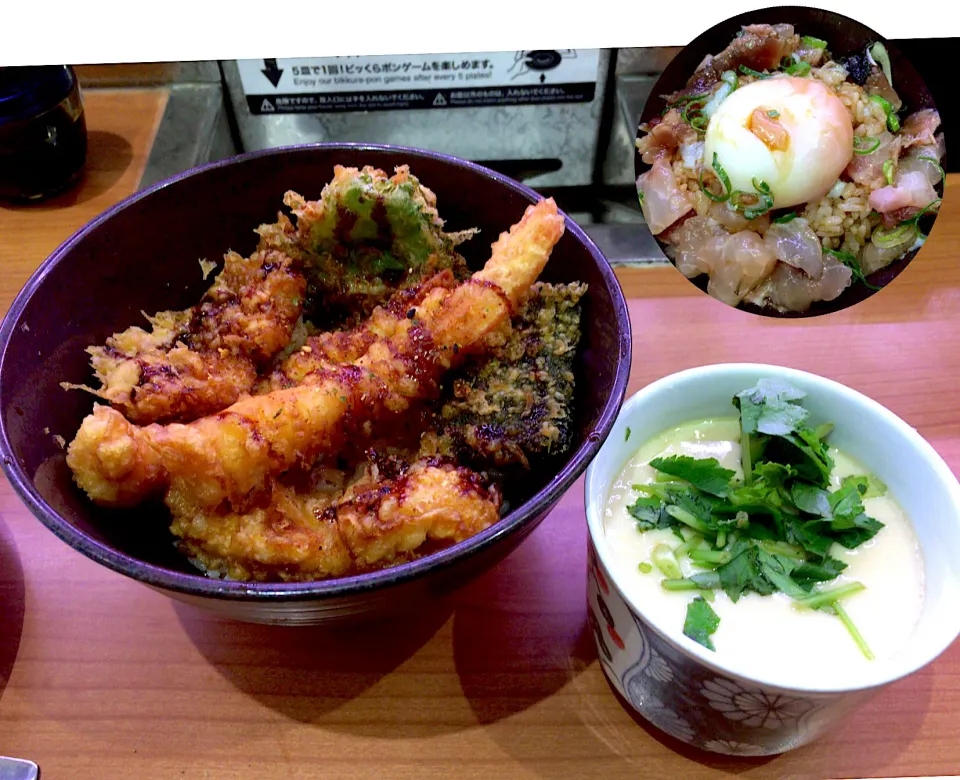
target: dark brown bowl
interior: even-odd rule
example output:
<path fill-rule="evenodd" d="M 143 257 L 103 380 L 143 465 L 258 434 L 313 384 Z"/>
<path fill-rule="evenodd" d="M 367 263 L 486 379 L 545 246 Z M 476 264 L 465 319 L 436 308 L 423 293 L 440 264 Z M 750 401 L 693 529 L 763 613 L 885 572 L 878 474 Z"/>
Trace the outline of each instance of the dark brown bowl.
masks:
<path fill-rule="evenodd" d="M 70 441 L 93 406 L 88 394 L 62 390 L 60 382 L 91 382 L 85 347 L 142 320 L 140 312 L 184 308 L 197 301 L 205 288 L 197 264 L 199 258 L 220 258 L 228 248 L 247 254 L 256 246 L 255 226 L 274 220 L 288 188 L 316 198 L 337 164 L 359 167 L 368 164 L 387 170 L 409 162 L 412 172 L 435 192 L 449 231 L 479 226 L 483 233 L 462 248 L 473 268 L 487 259 L 491 242 L 540 197 L 535 192 L 488 169 L 444 155 L 407 148 L 348 144 L 318 144 L 253 153 L 191 170 L 132 196 L 87 225 L 56 250 L 27 282 L 0 327 L 0 452 L 5 473 L 28 508 L 65 543 L 103 565 L 174 597 L 241 620 L 304 625 L 418 604 L 420 599 L 457 588 L 499 562 L 530 534 L 587 466 L 608 434 L 623 401 L 630 370 L 631 330 L 626 302 L 606 258 L 570 218 L 542 278 L 554 282 L 586 281 L 582 344 L 577 360 L 575 439 L 570 455 L 549 472 L 531 475 L 529 496 L 494 526 L 464 542 L 434 555 L 377 573 L 310 583 L 257 584 L 215 580 L 203 576 L 175 551 L 165 516 L 144 510 L 110 511 L 94 507 L 74 484 L 56 435 Z"/>
<path fill-rule="evenodd" d="M 869 43 L 882 42 L 888 51 L 896 90 L 904 104 L 900 116 L 927 108 L 936 109 L 933 97 L 924 81 L 910 62 L 885 38 L 861 23 L 835 12 L 800 6 L 778 6 L 744 13 L 721 22 L 703 33 L 679 52 L 660 76 L 643 110 L 640 125 L 663 113 L 666 106 L 665 96 L 680 90 L 707 54 L 714 54 L 725 48 L 744 25 L 790 23 L 799 34 L 813 36 L 828 41 L 830 51 L 835 58 L 861 52 Z M 842 310 L 873 295 L 875 291 L 855 282 L 832 302 L 816 302 L 808 311 L 800 313 L 779 313 L 772 309 L 742 304 L 737 308 L 757 314 L 780 318 L 808 317 Z M 884 288 L 904 270 L 919 250 L 915 250 L 893 264 L 870 275 L 867 281 L 875 287 Z M 650 168 L 635 153 L 635 169 L 637 177 Z M 705 274 L 690 281 L 706 293 L 707 280 Z M 665 254 L 665 243 L 656 239 Z M 946 154 L 940 165 L 946 168 Z M 938 186 L 942 194 L 943 183 Z M 936 221 L 932 215 L 928 221 Z"/>

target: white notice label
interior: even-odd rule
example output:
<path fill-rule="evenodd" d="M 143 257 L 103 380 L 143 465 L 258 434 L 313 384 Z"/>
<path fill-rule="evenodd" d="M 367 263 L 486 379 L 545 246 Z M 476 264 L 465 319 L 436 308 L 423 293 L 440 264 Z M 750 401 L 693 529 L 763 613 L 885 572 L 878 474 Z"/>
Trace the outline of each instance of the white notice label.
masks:
<path fill-rule="evenodd" d="M 595 98 L 601 51 L 568 49 L 433 55 L 363 56 L 250 60 L 237 60 L 242 85 L 251 113 L 311 113 L 337 111 L 357 111 L 580 102 L 590 102 Z"/>

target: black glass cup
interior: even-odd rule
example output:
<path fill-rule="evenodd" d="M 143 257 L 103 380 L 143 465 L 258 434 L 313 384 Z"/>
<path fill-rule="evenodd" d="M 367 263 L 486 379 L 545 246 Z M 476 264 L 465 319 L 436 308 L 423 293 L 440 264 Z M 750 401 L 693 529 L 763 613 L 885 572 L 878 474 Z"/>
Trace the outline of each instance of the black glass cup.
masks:
<path fill-rule="evenodd" d="M 75 70 L 70 66 L 0 67 L 0 198 L 17 201 L 39 200 L 63 192 L 78 180 L 85 164 L 87 151 L 87 134 L 83 103 Z"/>

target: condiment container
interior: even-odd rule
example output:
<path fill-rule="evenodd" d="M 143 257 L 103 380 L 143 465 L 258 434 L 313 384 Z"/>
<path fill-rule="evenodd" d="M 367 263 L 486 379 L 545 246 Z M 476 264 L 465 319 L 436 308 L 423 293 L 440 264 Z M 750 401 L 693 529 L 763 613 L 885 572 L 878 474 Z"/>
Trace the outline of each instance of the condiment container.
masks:
<path fill-rule="evenodd" d="M 76 72 L 70 66 L 0 67 L 0 198 L 11 200 L 38 200 L 60 193 L 77 181 L 83 169 L 87 151 L 87 133 L 82 99 Z"/>

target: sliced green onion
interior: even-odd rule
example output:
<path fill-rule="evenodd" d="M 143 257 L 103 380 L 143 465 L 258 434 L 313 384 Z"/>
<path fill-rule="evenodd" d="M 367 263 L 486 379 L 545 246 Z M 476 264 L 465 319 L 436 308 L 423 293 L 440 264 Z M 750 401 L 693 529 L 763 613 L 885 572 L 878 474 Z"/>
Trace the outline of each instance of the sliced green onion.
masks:
<path fill-rule="evenodd" d="M 730 85 L 733 89 L 737 89 L 739 85 L 739 80 L 737 75 L 735 71 L 729 70 L 724 72 L 721 76 L 721 81 L 722 81 Z"/>
<path fill-rule="evenodd" d="M 883 43 L 877 42 L 868 51 L 870 56 L 881 69 L 891 86 L 893 86 L 891 65 L 889 55 Z"/>
<path fill-rule="evenodd" d="M 643 205 L 645 196 L 643 191 L 642 190 L 638 190 L 638 197 L 641 208 Z"/>
<path fill-rule="evenodd" d="M 682 120 L 690 124 L 702 132 L 698 122 L 705 128 L 707 120 L 703 113 L 703 99 L 699 100 L 689 101 L 684 107 L 681 112 L 681 116 Z"/>
<path fill-rule="evenodd" d="M 800 608 L 813 609 L 832 604 L 842 598 L 850 596 L 865 590 L 865 586 L 859 582 L 854 582 L 819 591 L 802 598 L 798 598 L 794 600 L 794 605 Z"/>
<path fill-rule="evenodd" d="M 701 189 L 709 198 L 715 202 L 726 202 L 730 196 L 731 188 L 730 180 L 724 169 L 720 164 L 716 151 L 713 156 L 712 167 L 715 174 L 720 181 L 724 189 L 722 195 L 718 196 L 713 193 L 704 185 L 703 178 L 703 170 L 701 170 L 699 180 Z"/>
<path fill-rule="evenodd" d="M 702 94 L 700 95 L 688 95 L 680 98 L 669 105 L 668 108 L 675 108 L 693 102 L 701 101 L 706 99 L 710 96 L 706 94 Z"/>
<path fill-rule="evenodd" d="M 887 121 L 887 128 L 892 133 L 897 133 L 900 129 L 900 122 L 891 104 L 886 99 L 879 95 L 873 95 L 869 98 L 882 107 L 886 115 Z"/>
<path fill-rule="evenodd" d="M 824 49 L 828 46 L 826 41 L 812 36 L 803 36 L 801 39 L 801 44 L 806 47 L 818 49 Z"/>
<path fill-rule="evenodd" d="M 887 159 L 883 165 L 882 170 L 884 178 L 888 185 L 893 185 L 894 181 L 894 169 L 895 163 L 893 159 Z"/>
<path fill-rule="evenodd" d="M 882 248 L 887 248 L 906 243 L 909 240 L 915 238 L 916 228 L 915 224 L 912 220 L 902 223 L 897 227 L 888 231 L 880 228 L 873 232 L 872 239 L 873 243 Z"/>
<path fill-rule="evenodd" d="M 921 156 L 916 159 L 929 162 L 935 166 L 939 173 L 941 177 L 941 179 L 945 181 L 945 172 L 937 159 L 933 157 L 927 156 Z"/>
<path fill-rule="evenodd" d="M 883 109 L 885 113 L 889 115 L 893 110 L 892 104 L 880 95 L 872 95 L 869 99 L 879 104 Z"/>
<path fill-rule="evenodd" d="M 758 194 L 748 193 L 738 190 L 731 193 L 730 198 L 731 205 L 748 219 L 754 219 L 767 213 L 773 208 L 774 202 L 769 186 L 761 180 L 753 179 L 752 183 Z M 749 198 L 757 198 L 757 204 L 749 204 L 744 201 Z"/>
<path fill-rule="evenodd" d="M 854 256 L 847 253 L 825 248 L 823 252 L 834 257 L 853 271 L 853 277 L 864 285 L 864 286 L 873 291 L 878 291 L 883 288 L 874 286 L 868 282 L 858 261 Z"/>
<path fill-rule="evenodd" d="M 910 223 L 917 224 L 920 218 L 938 208 L 941 202 L 941 199 L 937 199 L 926 206 L 915 215 L 909 219 L 904 221 L 904 223 Z"/>
<path fill-rule="evenodd" d="M 690 512 L 674 505 L 670 505 L 666 507 L 666 511 L 670 516 L 701 533 L 709 532 L 709 528 Z"/>
<path fill-rule="evenodd" d="M 699 545 L 703 541 L 703 537 L 698 534 L 694 533 L 685 541 L 676 547 L 673 552 L 677 559 L 687 554 L 692 549 Z"/>
<path fill-rule="evenodd" d="M 767 213 L 772 209 L 774 201 L 767 196 L 762 204 L 754 208 L 744 209 L 743 214 L 747 219 L 755 219 Z"/>
<path fill-rule="evenodd" d="M 731 555 L 728 551 L 722 550 L 709 550 L 695 549 L 690 551 L 689 556 L 692 561 L 699 563 L 708 563 L 720 565 L 728 563 L 731 559 Z"/>
<path fill-rule="evenodd" d="M 745 75 L 750 76 L 761 79 L 769 78 L 771 74 L 762 73 L 748 67 L 744 65 L 739 65 L 739 72 Z"/>
<path fill-rule="evenodd" d="M 653 549 L 651 555 L 652 562 L 661 572 L 668 579 L 681 579 L 683 576 L 682 572 L 671 548 L 665 544 L 658 544 Z"/>
<path fill-rule="evenodd" d="M 665 590 L 675 592 L 699 590 L 701 586 L 690 579 L 680 577 L 678 578 L 668 578 L 661 580 L 661 587 Z"/>
<path fill-rule="evenodd" d="M 795 63 L 784 69 L 784 72 L 789 75 L 802 77 L 808 75 L 812 66 L 807 62 L 802 60 Z"/>
<path fill-rule="evenodd" d="M 638 566 L 639 571 L 646 574 L 652 572 L 653 566 L 648 562 L 640 562 Z"/>
<path fill-rule="evenodd" d="M 864 155 L 874 152 L 880 145 L 880 139 L 873 136 L 866 136 L 864 137 L 855 137 L 853 142 L 855 154 Z"/>
<path fill-rule="evenodd" d="M 729 177 L 719 161 L 716 151 L 713 156 L 712 167 L 718 177 L 724 186 L 726 192 L 730 193 L 731 187 L 731 183 Z"/>
<path fill-rule="evenodd" d="M 771 220 L 775 223 L 780 224 L 786 224 L 792 221 L 798 217 L 797 213 L 793 211 Z"/>
<path fill-rule="evenodd" d="M 766 112 L 767 116 L 771 118 L 772 119 L 777 119 L 780 117 L 780 113 L 776 110 L 770 110 Z"/>

